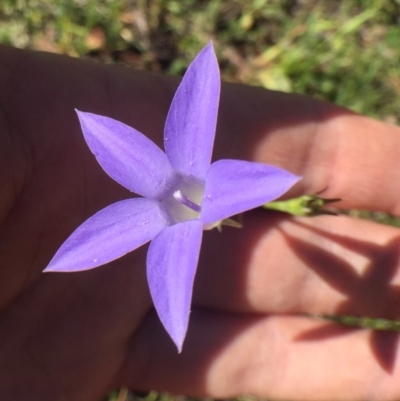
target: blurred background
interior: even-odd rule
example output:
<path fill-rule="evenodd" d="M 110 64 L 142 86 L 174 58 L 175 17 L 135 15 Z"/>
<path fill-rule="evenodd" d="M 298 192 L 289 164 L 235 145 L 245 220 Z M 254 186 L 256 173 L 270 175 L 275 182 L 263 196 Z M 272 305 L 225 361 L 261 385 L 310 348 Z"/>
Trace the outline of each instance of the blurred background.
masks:
<path fill-rule="evenodd" d="M 245 83 L 283 91 L 304 93 L 327 100 L 392 123 L 398 123 L 400 116 L 400 0 L 95 0 L 1 0 L 0 5 L 0 43 L 26 48 L 65 54 L 75 57 L 89 58 L 107 63 L 120 63 L 138 68 L 180 75 L 196 54 L 211 38 L 214 42 L 224 80 Z"/>
<path fill-rule="evenodd" d="M 244 83 L 282 91 L 308 94 L 346 107 L 358 112 L 395 124 L 400 123 L 400 0 L 91 0 L 0 0 L 0 43 L 22 48 L 26 48 L 90 59 L 100 62 L 124 64 L 137 69 L 144 69 L 181 76 L 190 62 L 201 48 L 212 39 L 217 53 L 223 80 Z M 154 393 L 140 394 L 118 389 L 108 396 L 107 401 L 145 400 L 150 401 L 188 401 L 186 397 Z M 249 396 L 241 401 L 250 401 Z"/>

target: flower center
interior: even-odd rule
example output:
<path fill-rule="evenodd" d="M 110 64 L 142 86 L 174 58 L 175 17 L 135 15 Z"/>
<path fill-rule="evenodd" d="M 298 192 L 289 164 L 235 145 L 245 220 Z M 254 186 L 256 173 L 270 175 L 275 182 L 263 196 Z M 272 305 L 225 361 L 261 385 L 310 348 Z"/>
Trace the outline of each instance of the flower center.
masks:
<path fill-rule="evenodd" d="M 180 204 L 189 208 L 198 213 L 202 212 L 201 211 L 201 206 L 193 202 L 186 196 L 180 191 L 182 190 L 178 190 L 173 193 L 173 198 L 179 202 Z"/>
<path fill-rule="evenodd" d="M 200 181 L 195 178 L 190 176 L 191 177 L 183 177 L 181 181 L 177 185 L 172 193 L 162 201 L 168 215 L 172 224 L 174 224 L 185 221 L 199 218 L 201 210 L 201 205 L 204 192 L 204 182 Z"/>

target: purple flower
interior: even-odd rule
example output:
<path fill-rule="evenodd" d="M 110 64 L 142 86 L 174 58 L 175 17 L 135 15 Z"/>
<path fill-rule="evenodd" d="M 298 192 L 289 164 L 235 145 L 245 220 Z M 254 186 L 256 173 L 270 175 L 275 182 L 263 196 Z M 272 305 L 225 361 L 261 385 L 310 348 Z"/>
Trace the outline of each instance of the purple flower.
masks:
<path fill-rule="evenodd" d="M 211 42 L 198 55 L 189 67 L 174 97 L 166 120 L 164 136 L 165 152 L 140 132 L 116 120 L 94 114 L 77 111 L 83 133 L 88 145 L 102 167 L 109 176 L 131 191 L 142 196 L 117 202 L 98 212 L 78 227 L 64 243 L 46 268 L 46 272 L 75 272 L 94 268 L 112 261 L 152 240 L 147 257 L 147 276 L 152 299 L 161 321 L 180 352 L 187 331 L 194 278 L 198 262 L 203 230 L 215 227 L 228 217 L 262 205 L 279 197 L 298 181 L 299 177 L 277 167 L 245 161 L 233 160 L 220 160 L 210 165 L 217 118 L 220 88 L 219 68 Z"/>

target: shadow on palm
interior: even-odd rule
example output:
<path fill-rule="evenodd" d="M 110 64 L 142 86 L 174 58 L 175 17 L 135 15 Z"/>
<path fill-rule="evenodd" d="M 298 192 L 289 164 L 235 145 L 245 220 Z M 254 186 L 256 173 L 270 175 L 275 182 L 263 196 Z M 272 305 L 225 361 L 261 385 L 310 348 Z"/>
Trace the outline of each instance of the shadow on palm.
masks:
<path fill-rule="evenodd" d="M 400 235 L 384 245 L 358 240 L 347 236 L 334 234 L 315 227 L 304 225 L 298 220 L 294 223 L 321 236 L 322 240 L 327 239 L 367 259 L 363 270 L 357 272 L 350 262 L 338 254 L 329 253 L 320 247 L 297 238 L 291 237 L 289 233 L 284 233 L 288 245 L 304 263 L 326 282 L 330 286 L 346 297 L 335 309 L 334 314 L 339 315 L 352 315 L 363 317 L 394 319 L 399 319 L 400 315 L 398 308 L 400 301 L 400 286 L 393 284 L 394 277 L 398 272 L 398 265 L 400 257 Z M 379 364 L 389 372 L 394 368 L 399 345 L 400 333 L 389 331 L 373 330 L 370 334 L 370 342 L 371 348 Z M 366 330 L 359 328 L 351 328 L 339 327 L 332 323 L 328 323 L 323 327 L 301 334 L 296 340 L 301 341 L 312 341 L 328 339 L 340 335 L 345 335 L 354 330 Z"/>

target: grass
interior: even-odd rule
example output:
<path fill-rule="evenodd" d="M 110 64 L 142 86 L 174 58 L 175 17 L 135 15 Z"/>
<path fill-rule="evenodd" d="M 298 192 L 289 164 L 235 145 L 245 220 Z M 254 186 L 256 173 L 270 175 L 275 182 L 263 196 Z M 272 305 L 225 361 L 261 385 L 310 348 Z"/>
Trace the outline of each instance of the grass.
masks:
<path fill-rule="evenodd" d="M 23 48 L 30 48 L 68 54 L 74 56 L 95 58 L 107 62 L 125 63 L 137 67 L 181 75 L 199 49 L 212 38 L 220 60 L 222 74 L 225 80 L 257 85 L 279 90 L 309 94 L 393 123 L 398 123 L 400 118 L 400 78 L 397 61 L 400 57 L 400 2 L 395 0 L 210 0 L 3 0 L 0 6 L 0 42 Z"/>
<path fill-rule="evenodd" d="M 220 63 L 223 78 L 228 81 L 239 82 L 283 91 L 307 94 L 344 106 L 358 112 L 393 123 L 400 123 L 400 75 L 398 63 L 400 59 L 400 0 L 156 0 L 3 0 L 0 5 L 0 43 L 20 47 L 66 54 L 76 57 L 86 57 L 109 63 L 121 63 L 144 69 L 181 75 L 194 56 L 209 40 L 213 39 Z M 370 218 L 384 223 L 398 224 L 398 220 L 384 214 L 352 211 L 353 215 Z M 123 394 L 117 391 L 109 394 L 108 401 L 141 399 L 132 393 Z M 380 325 L 381 321 L 373 322 L 345 316 L 342 323 L 354 325 Z M 171 401 L 176 398 L 151 392 L 145 401 Z"/>

